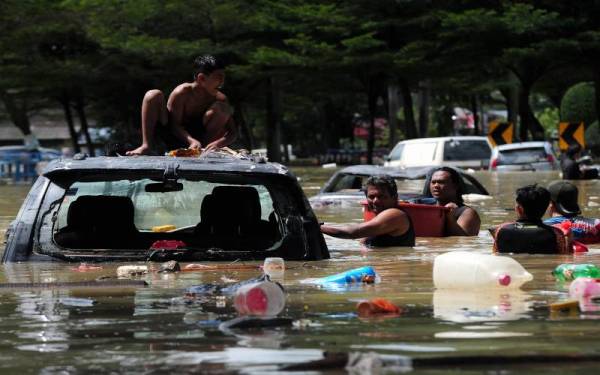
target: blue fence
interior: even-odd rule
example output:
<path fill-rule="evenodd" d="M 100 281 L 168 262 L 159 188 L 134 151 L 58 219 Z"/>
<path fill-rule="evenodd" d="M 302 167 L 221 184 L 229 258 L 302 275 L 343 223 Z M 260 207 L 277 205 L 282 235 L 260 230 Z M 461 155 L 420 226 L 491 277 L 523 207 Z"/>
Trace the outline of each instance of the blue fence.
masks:
<path fill-rule="evenodd" d="M 37 151 L 20 151 L 16 152 L 12 152 L 0 153 L 0 178 L 11 178 L 14 182 L 25 181 L 35 179 L 38 175 L 36 168 L 38 163 L 41 161 L 41 154 Z"/>

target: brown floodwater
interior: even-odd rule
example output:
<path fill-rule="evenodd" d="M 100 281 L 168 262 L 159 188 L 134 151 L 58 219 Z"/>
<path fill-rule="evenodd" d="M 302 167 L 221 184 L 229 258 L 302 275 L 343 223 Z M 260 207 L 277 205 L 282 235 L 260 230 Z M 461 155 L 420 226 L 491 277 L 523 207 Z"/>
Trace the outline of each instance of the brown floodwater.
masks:
<path fill-rule="evenodd" d="M 435 256 L 450 251 L 463 250 L 485 254 L 491 252 L 492 240 L 486 228 L 513 219 L 513 195 L 516 187 L 535 182 L 545 185 L 559 176 L 555 173 L 518 173 L 496 174 L 477 171 L 476 176 L 491 193 L 491 198 L 469 202 L 482 216 L 482 229 L 478 237 L 418 238 L 415 248 L 364 249 L 358 241 L 326 238 L 332 259 L 315 262 L 287 262 L 283 284 L 286 289 L 286 307 L 282 315 L 295 320 L 293 327 L 226 331 L 217 329 L 220 322 L 237 317 L 229 298 L 212 297 L 190 303 L 183 299 L 185 287 L 207 283 L 226 284 L 259 276 L 259 269 L 145 275 L 139 278 L 148 281 L 149 287 L 125 289 L 0 289 L 0 371 L 8 373 L 44 373 L 108 372 L 147 373 L 169 372 L 262 373 L 277 371 L 277 365 L 320 359 L 323 352 L 371 352 L 422 359 L 441 358 L 507 358 L 504 363 L 487 365 L 479 361 L 421 368 L 415 365 L 413 371 L 421 373 L 480 372 L 515 373 L 590 373 L 598 362 L 513 363 L 516 356 L 555 357 L 579 355 L 600 356 L 600 313 L 550 313 L 546 305 L 569 298 L 565 286 L 556 283 L 550 272 L 556 265 L 567 262 L 600 264 L 600 244 L 591 245 L 589 254 L 573 256 L 523 255 L 514 256 L 535 278 L 518 290 L 498 292 L 489 290 L 479 292 L 434 290 L 432 279 L 432 267 Z M 103 276 L 113 277 L 119 264 L 102 264 L 102 269 L 88 272 L 74 272 L 72 264 L 53 262 L 0 265 L 0 283 L 94 280 Z M 314 286 L 303 281 L 366 265 L 374 266 L 381 279 L 377 284 L 334 288 Z M 30 186 L 0 184 L 0 236 L 14 218 Z M 356 313 L 357 300 L 383 296 L 403 309 L 400 317 L 372 319 L 359 318 Z M 320 221 L 331 223 L 359 222 L 363 219 L 359 204 L 323 208 L 315 211 Z M 577 182 L 580 192 L 580 204 L 585 216 L 600 217 L 600 180 Z M 314 195 L 334 170 L 318 168 L 294 168 L 308 197 Z M 322 369 L 311 373 L 334 373 L 339 371 Z"/>

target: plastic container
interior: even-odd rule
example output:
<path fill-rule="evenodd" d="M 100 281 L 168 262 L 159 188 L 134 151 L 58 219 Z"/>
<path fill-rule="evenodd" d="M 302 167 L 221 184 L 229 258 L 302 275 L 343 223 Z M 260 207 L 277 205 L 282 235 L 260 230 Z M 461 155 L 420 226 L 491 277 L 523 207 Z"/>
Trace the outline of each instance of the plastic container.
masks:
<path fill-rule="evenodd" d="M 560 264 L 551 272 L 558 281 L 571 281 L 581 277 L 592 278 L 600 278 L 600 269 L 593 264 Z"/>
<path fill-rule="evenodd" d="M 368 317 L 384 315 L 393 316 L 397 316 L 401 314 L 401 309 L 386 299 L 382 298 L 374 298 L 370 300 L 360 301 L 357 305 L 357 312 L 360 317 Z"/>
<path fill-rule="evenodd" d="M 587 297 L 600 296 L 600 279 L 596 278 L 580 277 L 571 282 L 569 289 L 569 294 L 571 298 L 578 299 L 583 297 Z"/>
<path fill-rule="evenodd" d="M 118 277 L 122 278 L 126 278 L 128 277 L 144 275 L 144 274 L 148 273 L 148 266 L 144 265 L 127 265 L 125 266 L 120 266 L 118 267 L 116 272 Z"/>
<path fill-rule="evenodd" d="M 510 257 L 475 253 L 463 251 L 454 251 L 437 256 L 434 261 L 433 272 L 433 279 L 435 287 L 439 289 L 462 289 L 485 288 L 518 288 L 524 283 L 533 279 L 533 276 L 528 272 L 516 261 Z"/>
<path fill-rule="evenodd" d="M 237 289 L 234 295 L 234 307 L 241 315 L 274 316 L 280 313 L 283 309 L 285 305 L 285 294 L 282 286 L 275 282 L 267 281 L 258 282 L 244 285 Z"/>
<path fill-rule="evenodd" d="M 449 209 L 442 206 L 422 204 L 418 204 L 399 202 L 397 207 L 401 209 L 411 218 L 416 237 L 441 237 L 445 236 L 445 212 Z M 363 209 L 363 217 L 364 221 L 368 221 L 376 216 L 374 212 L 370 210 L 366 200 L 361 202 Z"/>
<path fill-rule="evenodd" d="M 263 273 L 267 275 L 272 279 L 283 279 L 285 270 L 285 266 L 284 259 L 279 257 L 269 257 L 265 258 L 263 266 Z"/>
<path fill-rule="evenodd" d="M 367 283 L 374 283 L 377 279 L 377 275 L 373 267 L 368 266 L 358 268 L 349 270 L 341 273 L 318 279 L 314 282 L 320 284 L 335 283 L 339 284 L 358 283 L 362 282 Z"/>

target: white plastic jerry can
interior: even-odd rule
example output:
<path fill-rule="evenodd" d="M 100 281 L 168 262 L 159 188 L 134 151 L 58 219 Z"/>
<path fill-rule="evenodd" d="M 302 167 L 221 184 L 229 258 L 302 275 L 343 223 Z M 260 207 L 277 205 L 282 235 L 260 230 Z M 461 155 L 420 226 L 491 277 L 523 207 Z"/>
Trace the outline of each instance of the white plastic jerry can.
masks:
<path fill-rule="evenodd" d="M 515 260 L 507 256 L 503 256 L 484 254 L 462 251 L 453 251 L 437 256 L 434 261 L 433 272 L 433 280 L 435 288 L 442 289 L 503 288 L 519 288 L 526 282 L 533 280 L 533 276 L 528 272 Z"/>

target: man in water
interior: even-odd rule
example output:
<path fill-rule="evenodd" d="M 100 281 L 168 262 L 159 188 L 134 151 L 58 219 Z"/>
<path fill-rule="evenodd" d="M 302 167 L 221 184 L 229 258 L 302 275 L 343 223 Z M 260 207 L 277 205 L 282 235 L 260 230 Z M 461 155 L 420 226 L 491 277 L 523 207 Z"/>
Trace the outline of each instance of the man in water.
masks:
<path fill-rule="evenodd" d="M 148 91 L 143 98 L 141 113 L 142 145 L 137 148 L 126 153 L 128 155 L 142 155 L 150 153 L 154 147 L 155 133 L 160 134 L 168 149 L 187 147 L 191 149 L 198 149 L 202 147 L 208 150 L 226 146 L 232 143 L 237 135 L 237 130 L 231 116 L 231 111 L 224 94 L 218 90 L 225 80 L 224 64 L 218 59 L 209 55 L 197 57 L 194 63 L 194 81 L 190 83 L 183 83 L 176 87 L 171 93 L 166 104 L 163 92 L 156 89 Z"/>
<path fill-rule="evenodd" d="M 458 172 L 452 168 L 446 167 L 440 167 L 433 171 L 429 185 L 429 189 L 432 195 L 436 200 L 438 205 L 449 208 L 445 215 L 445 234 L 448 236 L 476 236 L 479 232 L 481 222 L 478 214 L 476 210 L 464 204 L 462 196 L 461 178 Z"/>
<path fill-rule="evenodd" d="M 567 181 L 554 181 L 548 185 L 551 200 L 549 210 L 551 218 L 544 220 L 545 224 L 555 226 L 567 221 L 571 222 L 570 228 L 573 235 L 573 239 L 585 243 L 596 243 L 600 242 L 600 219 L 588 218 L 581 216 L 581 211 L 578 202 L 578 190 L 576 186 Z"/>
<path fill-rule="evenodd" d="M 517 221 L 502 224 L 491 231 L 494 239 L 494 252 L 507 253 L 525 253 L 568 254 L 572 252 L 571 247 L 562 231 L 558 228 L 544 224 L 541 219 L 545 212 L 550 201 L 550 192 L 544 188 L 536 185 L 528 185 L 516 190 L 515 209 L 517 216 Z"/>
<path fill-rule="evenodd" d="M 367 181 L 365 185 L 366 189 L 365 192 L 369 208 L 377 215 L 374 218 L 363 223 L 340 226 L 321 225 L 321 229 L 322 233 L 335 237 L 346 238 L 367 238 L 365 244 L 369 246 L 381 247 L 386 246 L 414 246 L 415 242 L 415 236 L 413 227 L 409 217 L 405 212 L 398 208 L 398 196 L 396 183 L 390 176 L 371 176 Z"/>

